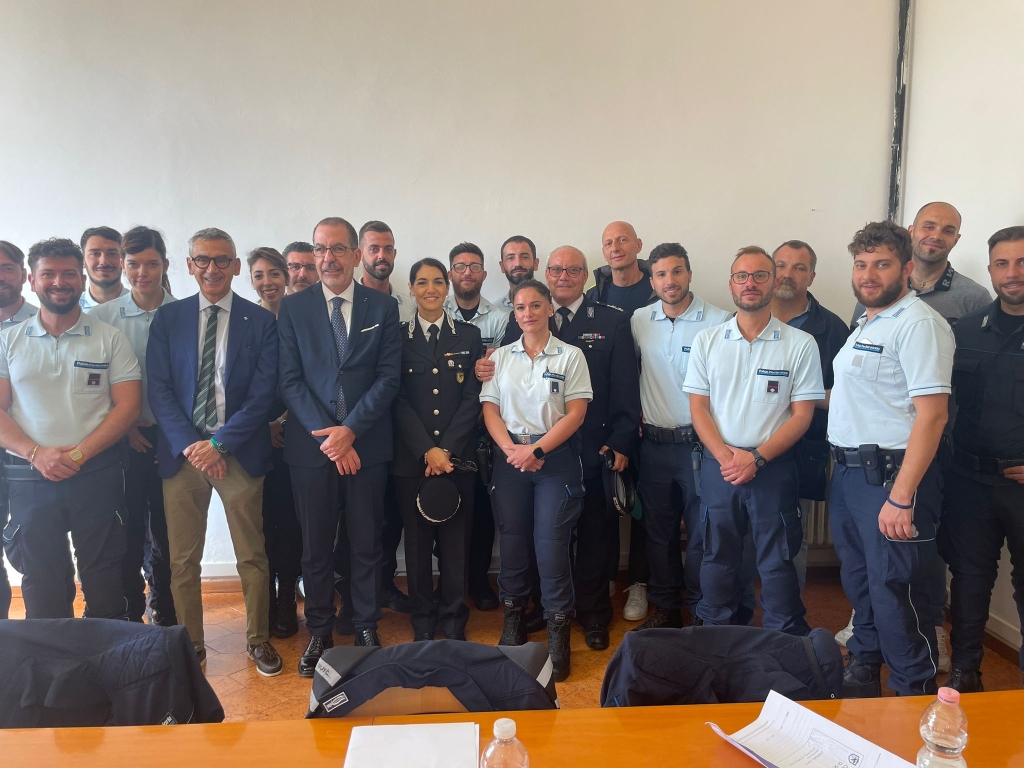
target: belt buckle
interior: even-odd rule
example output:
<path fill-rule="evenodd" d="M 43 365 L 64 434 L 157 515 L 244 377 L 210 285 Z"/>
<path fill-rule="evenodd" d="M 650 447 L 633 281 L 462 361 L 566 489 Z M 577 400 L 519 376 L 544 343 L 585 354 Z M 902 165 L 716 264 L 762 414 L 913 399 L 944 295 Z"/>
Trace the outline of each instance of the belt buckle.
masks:
<path fill-rule="evenodd" d="M 527 434 L 516 434 L 515 439 L 516 443 L 523 445 L 527 445 L 531 444 L 531 435 Z"/>

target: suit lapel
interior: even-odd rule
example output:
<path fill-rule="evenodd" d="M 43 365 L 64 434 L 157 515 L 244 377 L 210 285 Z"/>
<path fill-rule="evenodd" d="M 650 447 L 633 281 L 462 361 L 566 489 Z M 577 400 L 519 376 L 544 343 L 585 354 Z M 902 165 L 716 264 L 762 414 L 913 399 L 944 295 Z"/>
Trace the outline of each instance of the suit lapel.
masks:
<path fill-rule="evenodd" d="M 354 348 L 359 342 L 367 312 L 368 297 L 365 292 L 369 290 L 356 283 L 354 292 L 350 326 L 348 330 L 348 342 L 344 356 L 339 362 L 339 368 L 344 366 L 348 359 L 352 356 Z"/>
<path fill-rule="evenodd" d="M 251 312 L 237 295 L 233 295 L 231 310 L 228 314 L 228 331 L 227 356 L 225 370 L 225 382 L 230 381 L 233 365 L 247 338 Z"/>
<path fill-rule="evenodd" d="M 300 294 L 306 299 L 304 310 L 310 314 L 310 327 L 317 338 L 311 340 L 313 349 L 318 349 L 328 350 L 335 367 L 340 369 L 340 362 L 325 298 L 324 289 L 322 282 L 318 282 Z M 307 328 L 303 325 L 303 331 Z"/>
<path fill-rule="evenodd" d="M 188 307 L 181 322 L 184 339 L 186 374 L 186 381 L 191 381 L 194 387 L 198 385 L 198 361 L 199 349 L 198 345 L 199 323 L 199 293 L 181 302 Z M 187 306 L 184 302 L 190 302 Z"/>
<path fill-rule="evenodd" d="M 588 306 L 588 302 L 585 298 L 570 321 L 561 328 L 559 336 L 560 340 L 570 341 L 578 336 L 586 325 L 588 316 L 587 310 Z"/>
<path fill-rule="evenodd" d="M 432 363 L 435 362 L 435 357 L 428 340 L 419 325 L 418 319 L 414 316 L 410 323 L 413 333 L 411 340 L 409 340 L 411 350 Z"/>

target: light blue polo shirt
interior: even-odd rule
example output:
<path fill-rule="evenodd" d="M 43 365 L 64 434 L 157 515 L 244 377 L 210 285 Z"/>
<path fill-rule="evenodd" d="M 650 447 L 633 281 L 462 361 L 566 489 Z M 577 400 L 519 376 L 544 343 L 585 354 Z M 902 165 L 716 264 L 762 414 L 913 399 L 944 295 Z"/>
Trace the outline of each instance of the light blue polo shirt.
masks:
<path fill-rule="evenodd" d="M 479 401 L 497 404 L 502 418 L 510 433 L 538 435 L 546 433 L 566 414 L 565 403 L 577 399 L 593 400 L 593 390 L 586 360 L 582 352 L 576 347 L 563 342 L 551 335 L 543 351 L 532 361 L 524 349 L 522 338 L 507 346 L 497 349 L 491 358 L 495 364 L 494 377 L 483 385 Z"/>
<path fill-rule="evenodd" d="M 505 332 L 510 313 L 497 307 L 481 295 L 479 301 L 477 312 L 471 319 L 465 320 L 454 297 L 449 295 L 445 301 L 444 310 L 454 319 L 473 324 L 481 331 L 482 343 L 486 348 L 495 348 L 499 346 Z"/>
<path fill-rule="evenodd" d="M 825 400 L 825 394 L 817 345 L 811 335 L 782 323 L 773 315 L 764 330 L 750 343 L 744 338 L 738 327 L 736 317 L 719 326 L 701 331 L 693 342 L 683 392 L 710 397 L 710 411 L 723 441 L 732 447 L 753 448 L 762 445 L 791 417 L 791 402 Z"/>
<path fill-rule="evenodd" d="M 77 322 L 59 337 L 50 336 L 43 328 L 37 315 L 18 325 L 0 331 L 0 376 L 10 380 L 12 392 L 10 415 L 28 437 L 42 446 L 53 447 L 77 444 L 96 429 L 114 407 L 110 392 L 111 384 L 142 380 L 139 363 L 126 337 L 117 329 L 82 312 Z"/>
<path fill-rule="evenodd" d="M 90 315 L 122 331 L 129 342 L 139 362 L 143 389 L 142 409 L 140 421 L 150 425 L 156 424 L 156 420 L 148 401 L 148 381 L 146 373 L 146 352 L 150 327 L 157 310 L 147 311 L 138 308 L 130 290 L 117 299 L 100 305 L 96 305 L 88 310 Z M 165 289 L 161 307 L 176 300 Z"/>
<path fill-rule="evenodd" d="M 673 321 L 665 315 L 662 302 L 638 310 L 632 315 L 631 326 L 634 342 L 640 356 L 640 393 L 644 420 L 651 425 L 670 429 L 691 424 L 688 394 L 682 390 L 693 342 L 699 331 L 725 323 L 729 317 L 729 313 L 693 295 L 691 303 L 685 312 Z"/>
<path fill-rule="evenodd" d="M 834 380 L 828 414 L 828 440 L 834 445 L 851 448 L 874 443 L 883 449 L 904 450 L 917 415 L 911 398 L 917 396 L 950 393 L 955 339 L 948 322 L 918 296 L 909 291 L 903 298 L 877 314 L 869 322 L 864 315 L 858 321 L 857 327 L 833 360 Z"/>
<path fill-rule="evenodd" d="M 79 302 L 80 307 L 87 311 L 93 308 L 102 305 L 93 299 L 89 290 L 89 284 L 87 280 L 85 289 L 80 297 Z M 119 296 L 111 301 L 116 301 L 122 298 L 127 293 L 131 291 L 121 283 Z"/>
<path fill-rule="evenodd" d="M 395 299 L 398 305 L 399 315 L 400 322 L 410 322 L 416 314 L 416 302 L 410 295 L 398 290 L 393 284 L 389 286 L 390 288 L 390 296 Z M 362 277 L 358 282 L 363 285 Z"/>
<path fill-rule="evenodd" d="M 30 304 L 25 300 L 16 314 L 7 320 L 0 322 L 0 330 L 12 327 L 21 323 L 37 314 L 38 308 Z"/>

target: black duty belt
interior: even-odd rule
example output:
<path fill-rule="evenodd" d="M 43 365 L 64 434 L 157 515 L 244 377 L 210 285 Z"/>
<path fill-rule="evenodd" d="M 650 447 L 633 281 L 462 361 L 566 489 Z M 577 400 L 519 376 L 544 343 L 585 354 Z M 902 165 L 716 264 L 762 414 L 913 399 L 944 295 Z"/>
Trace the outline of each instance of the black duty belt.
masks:
<path fill-rule="evenodd" d="M 8 481 L 45 480 L 42 474 L 31 465 L 26 459 L 7 453 L 3 456 L 4 473 Z M 78 473 L 72 477 L 80 476 L 118 464 L 120 460 L 120 451 L 117 444 L 83 464 Z"/>
<path fill-rule="evenodd" d="M 641 423 L 641 427 L 642 433 L 644 438 L 654 443 L 659 444 L 693 443 L 698 439 L 696 434 L 692 426 L 686 426 L 671 428 L 664 428 L 645 423 Z"/>
<path fill-rule="evenodd" d="M 875 460 L 886 465 L 892 464 L 892 467 L 883 466 L 882 469 L 894 469 L 902 464 L 905 454 L 905 450 L 899 449 L 878 449 L 875 453 L 875 457 L 862 460 L 863 452 L 858 448 L 848 448 L 831 445 L 832 456 L 836 463 L 851 468 L 861 468 L 868 464 L 867 468 L 871 469 L 870 462 Z"/>
<path fill-rule="evenodd" d="M 527 445 L 534 444 L 544 437 L 544 434 L 516 434 L 509 432 L 509 434 L 514 443 L 518 444 Z"/>
<path fill-rule="evenodd" d="M 1024 465 L 1024 458 L 1018 459 L 1001 459 L 990 457 L 979 457 L 959 449 L 954 449 L 953 458 L 956 463 L 972 471 L 987 475 L 1002 476 L 1005 469 Z"/>

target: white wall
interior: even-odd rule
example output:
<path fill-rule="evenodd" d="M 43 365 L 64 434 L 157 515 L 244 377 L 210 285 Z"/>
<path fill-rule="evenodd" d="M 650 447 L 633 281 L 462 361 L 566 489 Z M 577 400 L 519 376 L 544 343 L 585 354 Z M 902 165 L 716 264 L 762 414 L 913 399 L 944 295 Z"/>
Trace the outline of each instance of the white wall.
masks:
<path fill-rule="evenodd" d="M 1005 226 L 1024 224 L 1024 132 L 1024 104 L 1019 96 L 1024 78 L 1024 49 L 1021 45 L 1021 32 L 1024 28 L 1024 5 L 1017 0 L 978 0 L 967 5 L 956 0 L 929 0 L 915 4 L 908 128 L 904 218 L 909 222 L 921 204 L 933 200 L 950 201 L 963 213 L 962 238 L 950 258 L 956 268 L 986 286 L 992 285 L 987 275 L 987 238 Z M 1004 549 L 991 609 L 989 630 L 1017 648 L 1020 644 L 1020 625 L 1009 580 L 1009 555 Z"/>
<path fill-rule="evenodd" d="M 527 233 L 544 253 L 563 243 L 576 244 L 598 265 L 602 227 L 621 217 L 634 223 L 648 250 L 661 241 L 681 240 L 692 253 L 697 292 L 727 305 L 726 273 L 732 252 L 749 242 L 771 247 L 794 236 L 812 242 L 821 257 L 815 293 L 844 318 L 852 310 L 846 242 L 865 221 L 884 217 L 888 169 L 896 0 L 821 3 L 817 0 L 644 2 L 527 0 L 513 5 L 462 0 L 429 3 L 90 0 L 0 0 L 0 236 L 25 246 L 53 234 L 76 237 L 86 226 L 148 224 L 164 230 L 172 253 L 172 283 L 179 296 L 195 292 L 184 269 L 185 241 L 199 227 L 220 226 L 234 235 L 241 249 L 308 238 L 317 219 L 342 214 L 356 224 L 379 217 L 395 228 L 401 268 L 426 255 L 444 258 L 454 243 L 469 239 L 484 247 L 492 268 L 486 294 L 502 293 L 495 250 L 509 233 Z M 222 522 L 211 525 L 207 561 L 232 560 Z"/>

